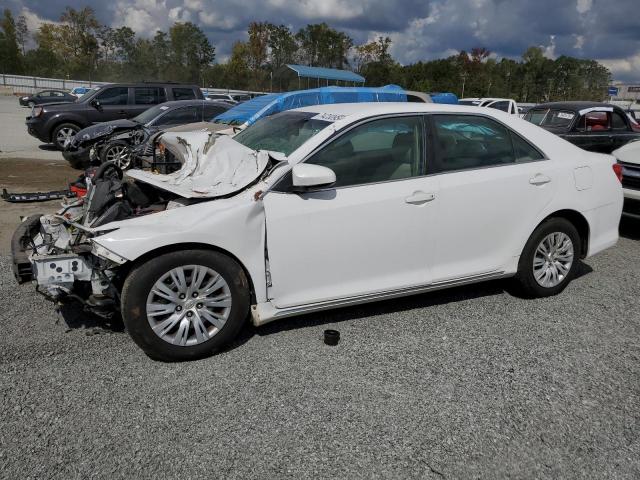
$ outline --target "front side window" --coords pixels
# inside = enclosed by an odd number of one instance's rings
[[[519,136],[494,120],[485,117],[468,115],[433,115],[434,134],[436,141],[436,158],[430,164],[430,173],[445,172],[527,162],[544,158],[540,152]]]
[[[128,101],[128,87],[116,87],[112,88],[108,88],[104,90],[95,97],[97,101],[99,101],[101,105],[127,105]]]
[[[155,105],[166,101],[166,97],[165,93],[164,88],[154,87],[148,87],[140,88],[136,87],[138,88],[134,88],[134,103],[138,105]]]
[[[196,96],[193,89],[191,88],[173,88],[172,91],[173,92],[174,100],[187,100],[194,99],[197,97]]]
[[[318,114],[311,112],[300,112],[286,111],[262,119],[247,128],[233,137],[239,143],[254,150],[268,150],[282,153],[287,156],[289,155],[319,132],[331,124],[331,122],[315,118]]]
[[[335,187],[341,187],[409,178],[423,174],[424,157],[423,148],[423,123],[421,117],[397,117],[377,120],[355,127],[334,141],[310,158],[306,163],[321,165],[332,169],[336,175]]]
[[[156,125],[180,125],[194,123],[200,120],[196,106],[190,106],[188,107],[179,108],[163,115],[156,123]]]
[[[605,132],[610,130],[609,119],[606,111],[592,111],[591,112],[587,112],[578,119],[575,128],[576,131],[587,132]]]

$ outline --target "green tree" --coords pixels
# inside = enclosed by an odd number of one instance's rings
[[[16,30],[16,24],[10,9],[4,9],[3,16],[0,26],[3,34],[0,38],[0,71],[7,73],[12,73],[17,74],[22,73],[22,65]]]
[[[313,66],[336,68],[343,68],[348,65],[347,55],[350,49],[353,45],[353,40],[343,32],[338,31],[330,27],[325,23],[318,24],[310,24],[300,30],[296,35],[296,39],[300,47],[300,53],[302,61],[308,65]]]
[[[167,72],[171,79],[188,81],[193,82],[200,82],[206,66],[210,64],[215,59],[215,49],[209,42],[206,36],[199,27],[190,22],[177,22],[169,29],[169,35],[172,52],[172,56],[173,68]]]
[[[273,71],[277,70],[286,64],[294,62],[298,47],[293,34],[288,26],[282,25],[277,26],[269,23],[268,27],[269,31],[269,37],[268,44],[270,51],[270,62]]]

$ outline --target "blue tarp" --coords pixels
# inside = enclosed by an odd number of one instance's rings
[[[444,104],[458,104],[458,98],[455,94],[447,92],[434,92],[429,94],[433,102],[433,103]]]
[[[384,87],[338,87],[334,86],[275,94],[263,95],[242,103],[217,116],[212,120],[216,123],[225,123],[233,125],[252,124],[264,117],[292,109],[315,105],[345,103],[382,102],[407,102],[406,92],[400,87],[395,85],[388,85]]]
[[[365,78],[351,71],[337,69],[318,67],[314,67],[299,65],[287,64],[286,66],[296,72],[299,77],[308,78],[317,78],[330,80],[354,82],[359,83],[365,83]]]

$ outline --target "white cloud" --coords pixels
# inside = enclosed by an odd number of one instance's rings
[[[592,7],[593,3],[593,0],[577,0],[576,9],[578,13],[582,15],[590,11]]]
[[[581,50],[584,45],[585,41],[585,37],[583,35],[579,35],[575,34],[574,36],[575,38],[575,42],[573,46],[573,48],[580,50]]]
[[[166,0],[118,0],[114,9],[114,17],[112,23],[113,27],[127,26],[134,30],[137,34],[143,37],[150,37],[154,35],[157,30],[165,30],[176,20],[171,20],[167,14],[168,9]]]
[[[640,72],[640,53],[638,53],[629,57],[620,59],[603,59],[597,60],[611,70],[612,74],[615,80],[616,75],[620,75],[638,72]]]

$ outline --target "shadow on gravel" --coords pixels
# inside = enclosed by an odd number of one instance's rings
[[[341,308],[279,320],[260,327],[246,326],[236,340],[227,350],[233,349],[247,342],[255,335],[261,336],[273,334],[289,330],[319,326],[325,324],[332,324],[345,321],[363,319],[382,314],[397,313],[415,309],[503,294],[505,292],[517,296],[511,285],[510,279],[504,279],[452,288],[406,297]],[[593,268],[580,260],[574,280],[589,274],[593,272]]]
[[[49,144],[42,144],[37,147],[41,150],[48,151],[58,151],[58,149],[55,145]]]
[[[621,220],[619,230],[620,235],[626,238],[633,240],[640,240],[640,220],[635,219],[627,217],[622,217]]]
[[[115,314],[112,319],[105,319],[90,312],[84,311],[83,307],[78,303],[63,304],[59,309],[59,315],[64,321],[70,329],[84,329],[91,330],[97,333],[101,331],[108,332],[124,332],[124,325],[120,316]]]

